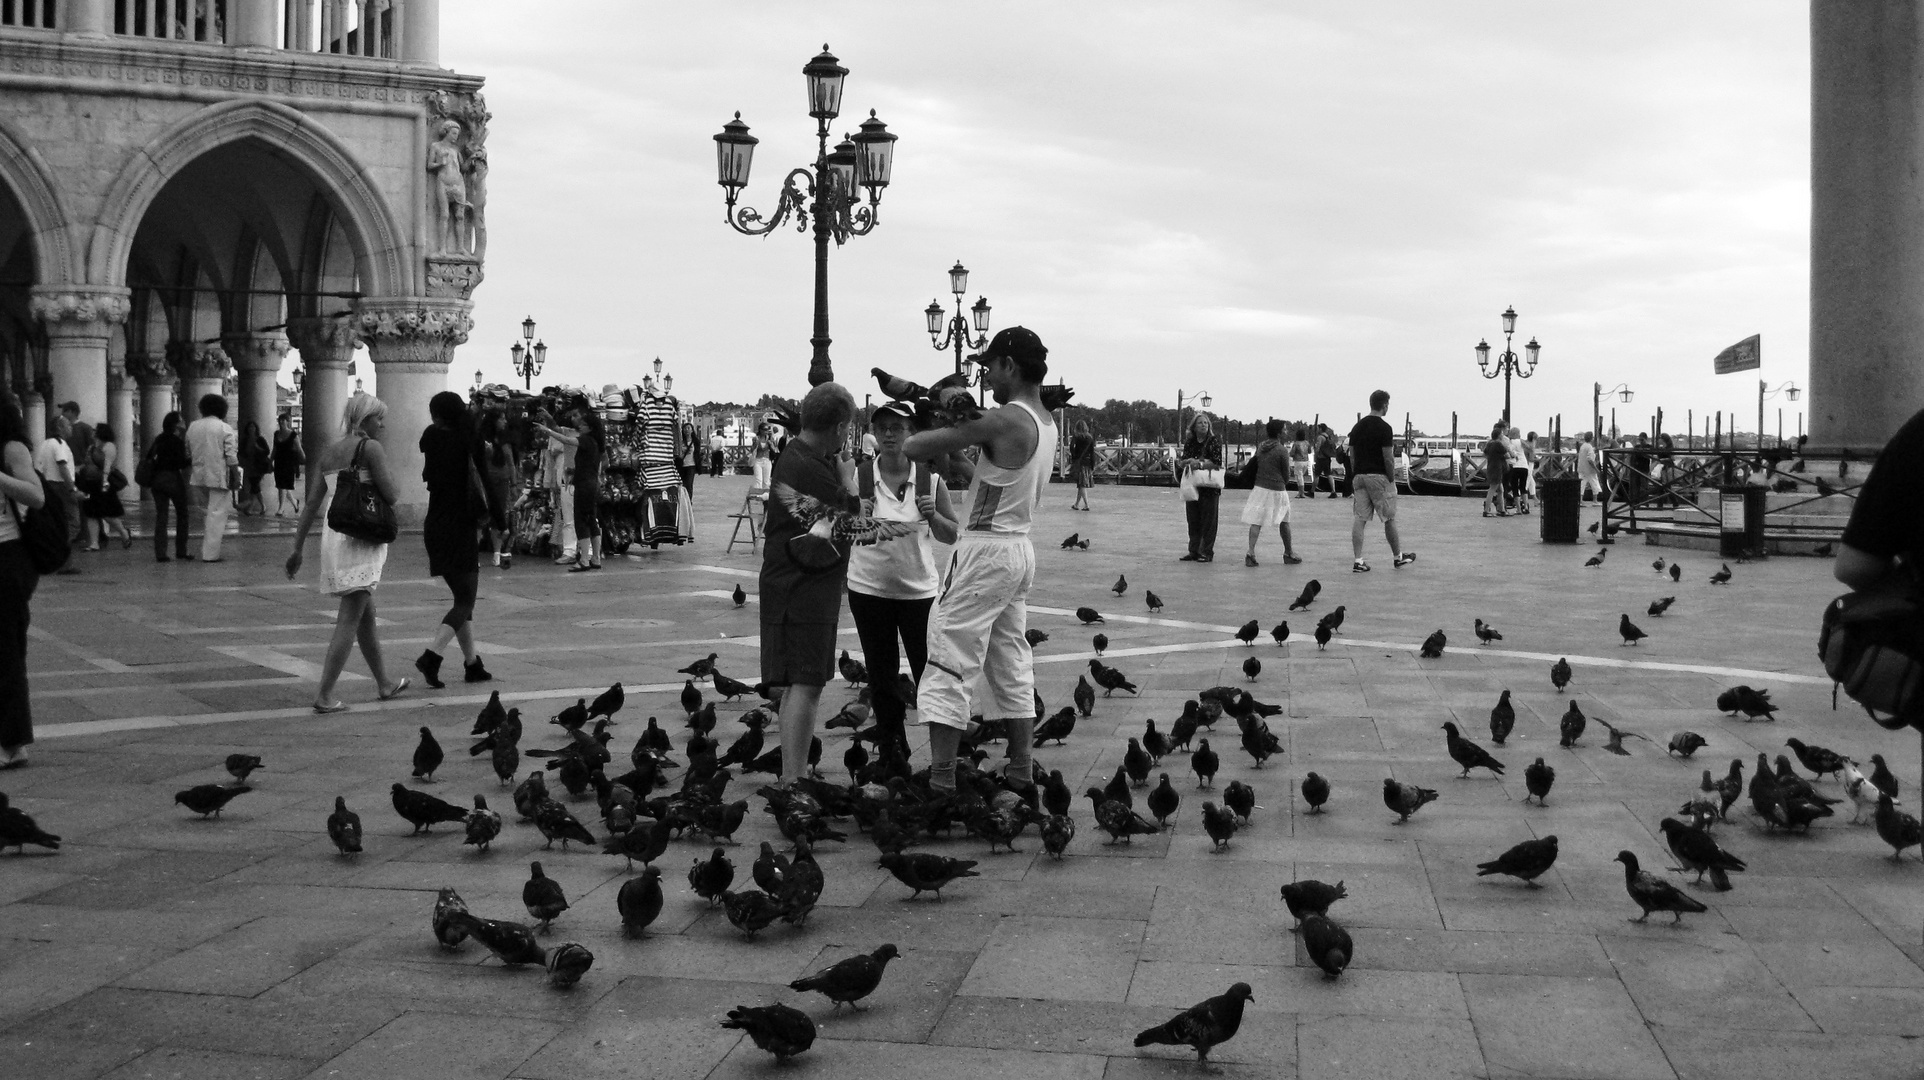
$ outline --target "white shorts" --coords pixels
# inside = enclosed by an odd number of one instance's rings
[[[1290,498],[1287,490],[1274,490],[1257,487],[1252,489],[1241,514],[1241,521],[1246,524],[1260,526],[1276,525],[1288,521],[1290,510]]]
[[[988,720],[1034,716],[1033,654],[1026,638],[1026,597],[1034,582],[1036,556],[1027,538],[987,539],[963,534],[955,546],[946,582],[929,616],[927,663],[917,692],[918,722],[967,730],[971,713],[970,689],[980,679],[987,699],[978,711]]]

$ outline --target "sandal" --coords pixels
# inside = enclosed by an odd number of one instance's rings
[[[412,680],[404,677],[398,681],[391,691],[379,694],[378,700],[383,701],[392,700],[400,695],[410,687]]]
[[[343,701],[337,701],[330,704],[316,704],[312,706],[314,713],[321,715],[338,713],[347,711],[350,707]]]

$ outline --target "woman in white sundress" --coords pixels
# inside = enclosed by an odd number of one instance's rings
[[[294,548],[285,565],[288,578],[294,578],[302,567],[304,542],[317,517],[323,522],[320,556],[320,590],[341,600],[313,708],[316,713],[344,712],[348,706],[332,696],[337,681],[357,640],[383,701],[395,697],[410,685],[407,678],[389,682],[377,634],[373,596],[387,557],[388,545],[357,539],[324,526],[333,493],[329,487],[338,472],[355,467],[391,505],[397,492],[381,443],[387,406],[371,395],[356,392],[345,405],[341,438],[313,457],[308,469],[308,493],[297,527]]]

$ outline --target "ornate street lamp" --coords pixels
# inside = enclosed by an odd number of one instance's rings
[[[1505,338],[1505,348],[1492,367],[1490,355],[1492,347],[1483,339],[1475,348],[1478,366],[1485,378],[1492,379],[1502,376],[1505,390],[1503,421],[1506,427],[1511,423],[1511,377],[1527,379],[1533,375],[1538,361],[1540,346],[1533,337],[1525,346],[1526,359],[1520,359],[1511,347],[1511,339],[1515,329],[1517,314],[1511,306],[1501,316],[1502,327]]]
[[[798,232],[808,232],[812,221],[815,245],[813,330],[809,383],[816,386],[834,379],[829,353],[827,273],[829,239],[842,246],[851,235],[866,235],[876,224],[881,193],[889,185],[896,137],[872,111],[856,133],[829,149],[830,123],[839,116],[844,81],[848,73],[826,47],[804,67],[810,114],[817,122],[818,151],[813,168],[794,168],[786,175],[775,212],[765,220],[754,208],[735,206],[740,193],[748,182],[754,149],[758,142],[738,113],[714,138],[717,145],[718,184],[725,189],[725,221],[744,235],[767,235],[794,215]],[[868,204],[862,206],[857,187],[867,190]]]
[[[1183,426],[1182,417],[1184,406],[1185,391],[1178,390],[1178,408],[1176,442],[1179,454],[1181,445],[1186,438],[1186,430]],[[1190,394],[1187,396],[1205,410],[1212,407],[1213,400],[1209,392],[1205,390],[1196,394]]]
[[[661,395],[672,395],[672,374],[663,374],[664,363],[658,356],[652,363],[653,375],[644,375],[643,386],[645,390],[652,392],[659,386]]]
[[[536,324],[530,316],[522,322],[522,341],[513,343],[510,350],[514,372],[524,378],[524,390],[531,392],[532,379],[539,375],[545,363],[547,348],[545,342],[534,340]]]
[[[1606,393],[1620,396],[1622,402],[1629,403],[1633,400],[1634,392],[1625,384],[1620,384],[1606,391],[1599,383],[1593,383],[1593,419],[1594,423],[1592,435],[1599,447],[1602,443],[1602,427],[1601,398]]]
[[[1793,402],[1799,399],[1801,391],[1793,381],[1788,381],[1775,388],[1770,388],[1765,380],[1759,381],[1757,448],[1761,455],[1763,445],[1764,405],[1766,398],[1781,395]],[[1781,445],[1781,410],[1780,413],[1780,430],[1779,441]]]
[[[969,271],[958,260],[948,272],[955,305],[954,315],[947,318],[945,331],[944,317],[948,314],[939,302],[933,300],[924,313],[933,348],[939,351],[953,349],[955,357],[955,372],[975,381],[974,364],[964,356],[964,348],[980,350],[988,344],[987,330],[990,324],[991,307],[985,297],[979,297],[969,310],[973,320],[973,335],[970,320],[964,316],[963,297],[967,291]]]

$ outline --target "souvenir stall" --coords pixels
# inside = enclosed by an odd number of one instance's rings
[[[679,447],[681,407],[677,398],[655,388],[652,379],[625,390],[605,386],[597,407],[607,436],[599,501],[604,550],[617,555],[642,543],[653,549],[663,544],[681,545],[693,539],[692,514],[676,465]]]

